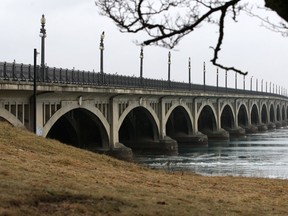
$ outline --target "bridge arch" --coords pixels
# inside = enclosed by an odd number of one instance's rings
[[[80,108],[85,109],[96,115],[99,118],[103,125],[109,137],[110,131],[110,127],[108,122],[100,110],[93,106],[84,104],[80,106],[81,105],[75,104],[69,104],[69,106],[65,106],[58,110],[49,120],[45,125],[43,128],[42,135],[44,137],[46,137],[48,133],[51,128],[55,123],[58,120],[65,114],[72,110]]]
[[[258,125],[260,123],[259,118],[259,112],[258,108],[256,104],[253,104],[252,108],[251,109],[251,124],[254,125]]]
[[[273,104],[271,104],[270,107],[270,122],[276,123],[275,122],[275,109]]]
[[[232,105],[229,103],[222,107],[222,108],[220,112],[221,114],[220,120],[221,122],[221,128],[225,129],[226,130],[233,129],[235,126],[235,113],[233,111]]]
[[[118,132],[124,120],[130,112],[134,109],[138,107],[142,107],[146,110],[147,110],[150,115],[152,116],[154,121],[155,121],[157,128],[158,131],[160,131],[160,122],[158,117],[154,110],[153,111],[152,107],[148,106],[144,106],[137,104],[132,104],[128,106],[123,112],[119,118],[118,123]]]
[[[238,125],[244,128],[248,126],[249,124],[248,113],[248,109],[246,105],[246,103],[245,105],[244,103],[240,105],[238,111],[237,117],[238,123]]]
[[[269,123],[268,122],[268,112],[266,104],[263,104],[261,110],[261,122],[265,124]]]
[[[192,134],[193,130],[193,128],[192,117],[189,108],[186,106],[180,105],[176,105],[171,107],[167,113],[164,122],[165,127],[166,125],[166,134],[172,138],[178,135],[179,135],[183,134],[188,135]]]
[[[198,131],[206,133],[204,132],[207,130],[214,131],[218,130],[217,126],[216,117],[217,116],[214,107],[207,104],[206,105],[202,105],[199,110],[198,121],[197,119],[198,125]]]
[[[285,116],[285,106],[283,104],[282,109],[282,119],[280,120],[285,121],[286,117]]]
[[[17,117],[5,109],[0,108],[0,117],[1,117],[6,121],[10,123],[12,125],[16,127],[24,127],[23,123],[18,119],[17,118]]]
[[[121,116],[119,122],[119,130],[118,128],[119,141],[125,145],[133,149],[136,149],[144,145],[149,145],[155,143],[159,141],[159,129],[155,117],[146,107],[142,106],[133,105],[128,107],[130,108],[125,110],[125,112]]]
[[[42,136],[47,137],[59,139],[64,142],[67,141],[71,143],[67,143],[78,147],[89,148],[100,147],[99,144],[102,147],[109,148],[109,141],[110,127],[108,122],[100,110],[95,107],[91,105],[85,104],[81,105],[75,104],[69,104],[69,106],[65,106],[58,110],[48,121],[43,128],[42,132]],[[59,127],[63,128],[65,125],[67,133],[71,135],[71,138],[65,137],[58,137],[62,135],[57,134],[57,128]],[[75,119],[74,112],[76,116],[81,116],[81,119]],[[89,136],[84,134],[90,133]],[[76,120],[80,120],[77,124]],[[78,127],[80,123],[82,127]],[[90,140],[94,138],[94,141]]]
[[[278,103],[276,111],[276,119],[277,121],[281,121],[281,114],[280,110],[280,106]]]

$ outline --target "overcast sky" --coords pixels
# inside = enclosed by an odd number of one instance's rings
[[[137,35],[120,33],[112,22],[107,18],[99,15],[93,0],[1,0],[0,11],[0,61],[12,62],[14,58],[17,63],[33,64],[33,49],[37,48],[40,52],[40,16],[45,13],[47,34],[46,43],[46,64],[51,67],[73,68],[82,70],[99,71],[99,45],[101,32],[105,31],[104,69],[105,73],[115,73],[133,76],[139,76],[139,57],[140,47],[136,46],[134,41],[139,39]],[[283,37],[260,26],[260,22],[243,14],[237,23],[231,22],[227,23],[224,43],[220,56],[220,61],[228,66],[234,66],[249,73],[246,79],[246,90],[250,85],[250,79],[253,75],[253,87],[257,77],[259,80],[259,90],[261,79],[288,88],[287,76],[288,70],[288,38]],[[186,37],[172,52],[171,79],[188,82],[188,58],[191,57],[192,63],[192,83],[203,84],[203,62],[206,61],[206,84],[211,85],[216,85],[216,68],[211,65],[212,51],[209,47],[215,46],[217,38],[217,27],[210,25],[203,25],[203,27]],[[144,48],[144,77],[163,79],[167,79],[167,58],[169,50],[153,46]],[[229,87],[234,87],[235,73],[230,72],[228,76]],[[220,70],[220,85],[224,86],[225,72]],[[242,89],[243,77],[238,76],[238,87]]]

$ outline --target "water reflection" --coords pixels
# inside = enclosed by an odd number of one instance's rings
[[[228,142],[210,142],[208,147],[198,148],[185,148],[179,149],[179,156],[174,156],[136,155],[135,159],[138,163],[145,164],[148,166],[161,169],[166,169],[174,171],[190,171],[204,175],[226,175],[239,176],[256,177],[275,178],[288,179],[288,129],[279,129],[281,130],[270,131],[265,133],[253,134],[241,139],[235,139]]]

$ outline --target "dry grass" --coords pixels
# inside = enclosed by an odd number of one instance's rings
[[[35,137],[33,134],[18,128],[14,128],[4,123],[0,123],[0,215],[288,215],[288,181],[267,179],[228,177],[205,177],[187,173],[169,173],[162,171],[152,170],[105,156],[92,153],[39,137]]]

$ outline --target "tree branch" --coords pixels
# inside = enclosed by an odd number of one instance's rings
[[[265,0],[265,6],[268,8],[273,9],[271,10],[276,11],[277,14],[287,22],[288,22],[288,1],[286,0]]]
[[[95,4],[100,8],[101,14],[111,18],[119,28],[121,32],[136,33],[141,32],[145,32],[148,38],[141,44],[148,45],[152,45],[152,44],[172,49],[177,45],[182,38],[193,31],[203,23],[210,23],[219,25],[219,32],[218,39],[211,62],[218,67],[228,71],[234,71],[241,74],[246,75],[247,73],[233,67],[228,67],[218,62],[218,57],[224,38],[224,24],[228,13],[232,13],[232,18],[235,22],[240,10],[244,10],[249,3],[240,4],[244,0],[159,0],[95,0]],[[288,0],[262,0],[266,2],[266,6],[276,11],[283,19],[288,20]],[[288,27],[282,24],[281,27]],[[278,25],[273,27],[278,28]]]
[[[227,9],[224,7],[222,8],[221,13],[219,24],[219,34],[218,41],[216,47],[215,49],[214,47],[214,56],[212,60],[211,61],[213,64],[214,65],[220,68],[228,71],[230,70],[238,73],[243,75],[247,75],[249,73],[247,72],[243,72],[240,70],[233,67],[228,67],[218,63],[217,61],[219,52],[220,52],[222,43],[223,43],[224,35],[224,24],[225,18],[227,11],[228,6],[229,8],[229,5],[226,5]],[[235,12],[234,14],[234,19],[235,17]]]

